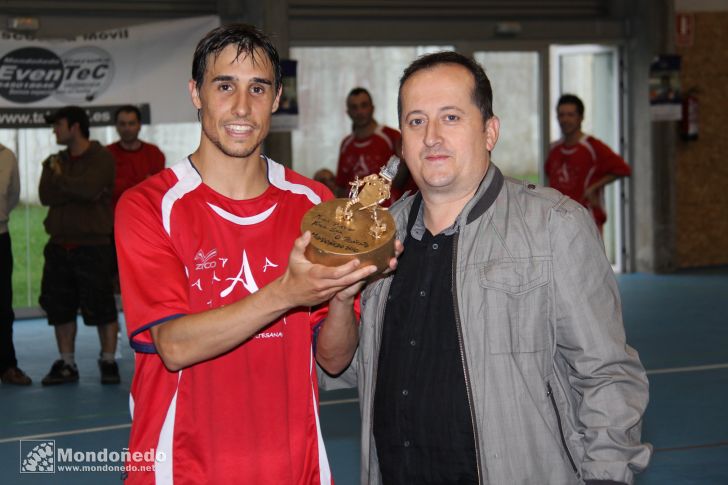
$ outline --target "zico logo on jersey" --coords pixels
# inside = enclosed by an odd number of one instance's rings
[[[195,269],[198,270],[202,270],[215,268],[217,263],[214,258],[217,254],[217,249],[213,249],[207,253],[202,250],[198,250],[194,258],[196,264]]]

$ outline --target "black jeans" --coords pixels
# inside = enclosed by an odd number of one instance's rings
[[[14,314],[12,306],[13,295],[12,288],[12,279],[13,261],[11,245],[11,241],[9,233],[4,233],[0,235],[0,373],[4,372],[6,369],[17,366],[17,362],[13,342],[13,333],[12,328],[14,320]]]

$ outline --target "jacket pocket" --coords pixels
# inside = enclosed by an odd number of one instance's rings
[[[528,258],[512,258],[488,262],[480,268],[479,277],[480,287],[484,290],[483,296],[486,336],[489,351],[493,354],[535,352],[549,348],[549,334],[548,330],[549,314],[549,283],[551,279],[551,260],[547,257],[532,257]]]

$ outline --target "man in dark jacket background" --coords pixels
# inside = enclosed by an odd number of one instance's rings
[[[54,329],[60,355],[42,381],[43,385],[50,385],[77,382],[79,375],[75,360],[76,315],[80,307],[85,324],[97,327],[101,345],[99,364],[102,384],[115,384],[120,382],[118,367],[114,359],[118,332],[117,311],[114,298],[111,273],[113,253],[111,236],[113,224],[111,200],[115,174],[115,163],[112,154],[97,142],[89,140],[89,119],[84,109],[74,106],[66,106],[46,117],[47,123],[52,124],[57,143],[67,148],[44,160],[39,190],[40,201],[50,209],[44,223],[50,238],[44,250],[45,261],[41,286],[40,304],[47,314],[49,323]]]

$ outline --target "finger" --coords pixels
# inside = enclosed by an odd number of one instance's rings
[[[361,281],[343,289],[336,294],[336,298],[340,300],[353,300],[363,287],[366,281]]]
[[[363,267],[359,268],[354,271],[350,271],[343,274],[336,278],[329,278],[328,283],[333,287],[337,287],[337,291],[356,283],[365,279],[377,271],[376,266],[368,265]]]
[[[400,240],[395,240],[395,258],[397,258],[401,255],[404,250],[404,246]]]
[[[398,263],[398,258],[394,257],[390,259],[388,268],[382,273],[387,274],[396,270]]]
[[[361,264],[358,259],[353,259],[340,266],[330,266],[316,265],[312,270],[312,276],[318,278],[323,279],[336,280],[355,271]]]

